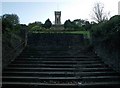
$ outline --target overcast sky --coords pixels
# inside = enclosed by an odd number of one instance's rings
[[[118,1],[120,1],[120,0],[3,0],[2,3],[2,7],[1,11],[2,15],[7,13],[8,14],[16,14],[18,15],[20,19],[20,23],[22,24],[26,24],[31,23],[35,21],[41,21],[42,23],[46,22],[44,21],[49,18],[51,21],[53,23],[55,19],[54,15],[54,11],[56,11],[58,10],[62,12],[61,15],[61,20],[63,24],[65,20],[70,19],[71,21],[75,19],[82,19],[91,21],[92,20],[91,17],[92,9],[94,5],[96,2],[100,2],[104,4],[105,11],[110,13],[111,16],[119,14],[118,13]],[[1,7],[1,2],[0,5]]]

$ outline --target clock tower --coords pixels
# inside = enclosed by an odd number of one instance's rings
[[[55,25],[61,25],[61,11],[55,11]]]

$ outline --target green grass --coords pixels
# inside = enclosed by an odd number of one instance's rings
[[[63,33],[74,34],[83,34],[85,37],[90,38],[90,32],[88,31],[69,31],[67,32],[67,31]]]

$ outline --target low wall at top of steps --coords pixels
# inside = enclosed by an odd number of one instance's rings
[[[29,45],[36,46],[75,46],[84,45],[85,44],[85,40],[83,34],[73,34],[59,33],[30,33],[32,34],[28,34],[28,40],[27,44]]]

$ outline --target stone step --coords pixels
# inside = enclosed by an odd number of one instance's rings
[[[60,71],[58,72],[49,72],[51,71],[47,72],[44,71],[40,72],[24,72],[20,71],[22,72],[16,71],[18,72],[11,71],[13,72],[8,71],[10,72],[5,72],[4,71],[3,76],[30,76],[34,77],[38,76],[43,77],[75,77],[75,73],[73,72],[67,72],[69,71],[65,72]]]
[[[33,70],[31,69],[36,70],[54,70],[52,71],[59,70],[72,70],[85,71],[90,71],[95,70],[93,71],[102,70],[107,70],[108,71],[113,69],[107,68],[103,67],[105,68],[94,68],[96,67],[92,68],[90,68],[82,67],[84,68],[74,67],[67,68],[63,67],[65,68],[61,68],[51,67],[52,68],[48,67],[9,67],[5,70],[11,69],[12,71],[12,69],[16,70],[20,69],[22,70],[26,69],[25,70],[29,69]]]
[[[13,81],[11,82],[16,82],[16,80],[19,82],[36,82],[34,81],[43,83],[47,82],[45,83],[49,82],[50,84],[50,80],[52,82],[57,82],[57,81],[65,83],[66,82],[70,82],[71,80],[71,83],[74,79],[74,81],[78,81],[81,80],[75,77],[23,77],[25,76],[21,77],[16,76],[18,77],[14,76],[15,77],[8,77],[7,76],[3,77],[4,80],[3,81],[9,82]]]
[[[24,69],[27,70],[25,69],[29,69],[33,70],[31,69],[36,70],[75,70],[76,68],[75,67],[67,68],[50,68],[42,67],[44,68],[40,67],[37,68],[35,67],[36,68],[30,67],[31,68],[27,67],[9,67],[6,69],[17,69],[15,70],[22,69],[20,70]]]
[[[102,62],[100,61],[17,61],[17,60],[12,63],[15,63],[17,64],[18,63],[31,64],[100,64]]]
[[[52,59],[46,59],[42,58],[40,59],[36,59],[32,58],[34,59],[16,59],[13,61],[34,61],[32,62],[37,61],[39,61],[46,62],[44,61],[49,62],[64,62],[62,61],[69,62],[73,62],[78,61],[76,62],[89,61],[100,61],[101,63],[101,60],[96,58],[90,58],[84,59],[86,58],[74,59],[75,58],[71,59],[73,58],[69,59],[63,59],[65,58],[57,59],[58,58]]]
[[[83,69],[75,68],[20,68],[16,67],[18,68],[9,68],[4,71],[3,74],[8,73],[8,74],[11,73],[20,73],[18,72],[27,73],[25,74],[33,72],[37,73],[44,72],[48,72],[49,75],[49,72],[54,72],[52,73],[56,72],[60,73],[58,72],[66,72],[64,73],[71,72],[77,72],[75,73],[80,72],[92,72],[90,73],[95,72],[101,72],[99,73],[104,72],[109,72],[107,73],[112,72],[112,70],[108,68],[102,68],[96,69],[98,68],[91,68],[93,69],[89,68],[81,68]]]
[[[58,83],[57,82],[61,83],[61,82],[65,83],[68,82],[73,82],[71,81],[75,82],[82,81],[82,83],[86,83],[97,82],[114,82],[112,81],[116,82],[120,82],[119,78],[120,80],[120,76],[102,76],[94,77],[96,76],[92,77],[23,77],[25,76],[21,77],[16,76],[18,77],[14,76],[13,78],[12,76],[10,77],[5,76],[4,78],[3,76],[3,81],[10,82],[18,82],[16,81],[21,82],[39,82],[44,83],[42,82],[46,83],[45,82],[47,83],[54,82]]]
[[[48,80],[64,80],[62,79],[67,80],[76,80],[89,79],[87,80],[92,79],[108,79],[106,78],[115,79],[113,78],[117,79],[120,79],[120,76],[87,76],[73,77],[43,77],[35,76],[37,77],[25,76],[4,76],[1,78],[5,78],[12,79],[10,78],[21,79],[25,78],[28,79],[33,79],[37,78],[35,79]],[[117,80],[119,81],[120,81],[120,80]]]
[[[67,87],[74,88],[79,86],[75,83],[70,82],[66,83],[47,83],[33,82],[3,82],[3,87],[1,88],[56,88],[54,87],[61,88],[65,88]]]
[[[112,81],[116,82],[120,82],[119,78],[120,80],[120,76],[100,76],[94,77],[96,76],[88,77],[29,77],[21,76],[23,77],[19,76],[10,76],[12,77],[3,76],[3,81],[10,82],[17,82],[15,81],[22,82],[36,82],[34,81],[38,82],[42,82],[41,83],[45,81],[47,83],[51,82],[50,81],[56,82],[60,81],[59,82],[63,81],[61,82],[65,83],[65,81],[67,82],[74,81],[72,80],[77,81],[82,81],[82,83],[93,82],[112,82]]]
[[[24,54],[28,55],[32,54],[33,55],[43,54],[56,53],[68,53],[68,54],[73,52],[75,50],[68,49],[64,50],[43,50],[29,51],[25,51],[20,54],[26,55]],[[88,51],[84,52],[86,51],[79,51],[81,50],[77,51],[76,49],[76,53],[83,54],[88,54],[86,52]],[[96,54],[91,53],[91,56],[93,54],[94,55]]]
[[[59,58],[51,59],[42,59],[44,58],[38,59],[33,59],[35,58],[31,59],[16,59],[13,61],[54,61],[52,62],[59,61],[57,62],[66,61],[64,62],[69,61],[67,62],[71,61],[75,62],[75,61],[79,62],[78,61],[82,62],[80,61],[100,61],[100,59],[94,58],[90,58],[84,59],[86,58],[74,59],[70,58],[72,59],[62,59],[64,58],[58,59]]]
[[[120,83],[118,82],[100,82],[86,83],[79,82],[71,83],[73,82],[63,83],[46,83],[34,82],[30,83],[32,82],[3,82],[3,87],[1,88],[17,88],[15,87],[19,88],[23,88],[21,87],[26,88],[38,88],[38,87],[42,88],[40,87],[45,88],[52,88],[50,87],[54,88],[58,87],[56,88],[69,88],[67,87],[74,88],[80,88],[78,87],[83,88],[102,88],[100,87],[104,88],[108,87],[106,88],[120,88],[120,84],[119,86]]]
[[[87,53],[80,51],[82,52],[78,51],[80,52],[76,51],[75,53],[73,49],[73,51],[67,50],[65,51],[47,51],[41,52],[43,51],[39,52],[41,51],[29,52],[24,52],[20,55],[23,56],[33,56],[46,55],[52,55],[56,56],[57,55],[80,55],[78,56],[82,55],[80,56],[84,55],[93,57],[97,56],[93,53],[89,53],[85,52]],[[53,54],[57,54],[55,55]]]
[[[21,71],[7,71],[3,73],[3,76],[30,76],[37,77],[35,76],[39,77],[37,76],[42,77],[61,77],[59,76],[64,77],[73,77],[78,76],[76,77],[87,76],[114,76],[112,75],[117,76],[118,76],[118,74],[114,72],[110,71],[111,72],[106,71],[108,72],[102,71],[104,72],[97,71],[99,72],[81,72],[67,71],[40,71],[42,72],[34,71],[36,72],[30,71],[25,71],[27,72],[23,71],[19,72]]]
[[[4,79],[5,78],[12,79],[10,78],[14,78],[18,79],[16,78],[21,79],[25,78],[28,79],[33,79],[31,78],[35,79],[33,78],[44,80],[64,80],[62,79],[67,80],[79,80],[79,78],[75,77],[43,77],[35,76],[37,77],[25,76],[5,76],[1,77]],[[116,75],[115,77],[117,77]],[[111,77],[112,77],[112,76],[111,75]]]
[[[85,82],[114,82],[112,81],[116,82],[114,81],[119,82],[120,82],[120,76],[92,76],[94,77],[91,76],[89,77],[81,77],[82,81]]]
[[[53,58],[57,57],[64,58],[71,57],[75,57],[88,58],[93,58],[98,56],[95,55],[89,55],[81,54],[77,53],[79,54],[73,53],[68,53],[70,54],[66,53],[60,53],[62,54],[57,53],[59,54],[53,53],[51,54],[36,54],[38,55],[25,54],[20,55],[19,58]]]
[[[48,67],[61,68],[69,68],[73,67],[86,68],[84,67],[88,68],[92,68],[97,67],[101,68],[104,67],[108,67],[102,64],[81,64],[83,65],[79,64],[81,65],[77,64],[72,64],[74,65],[69,64],[65,65],[67,64],[46,64],[48,65],[44,64],[26,64],[22,63],[24,64],[10,64],[9,67],[37,67],[35,68],[40,67]]]

